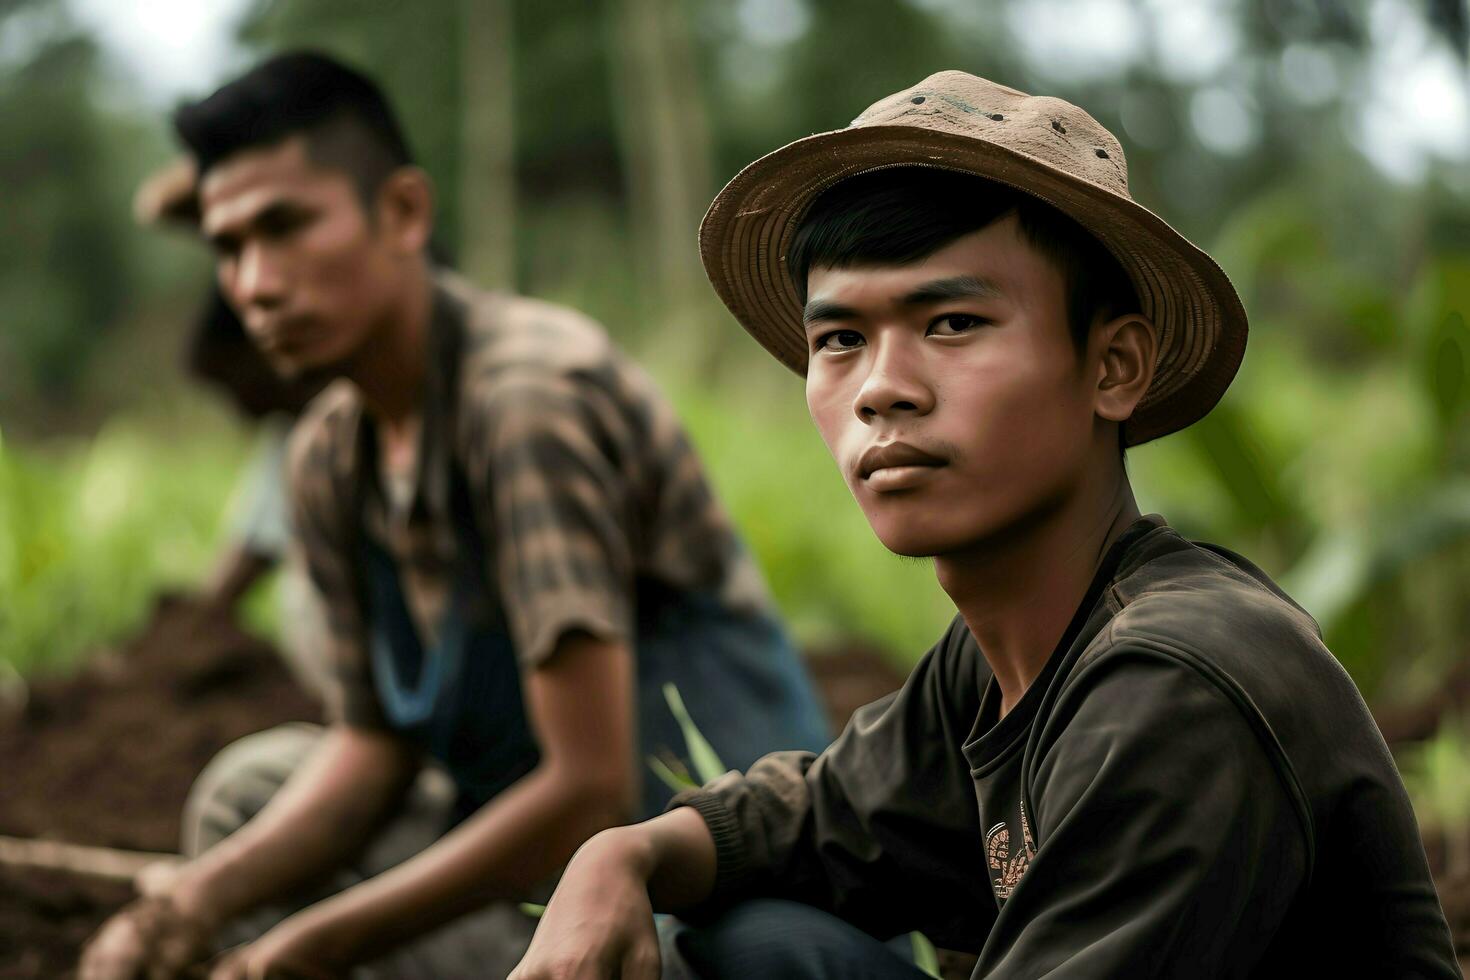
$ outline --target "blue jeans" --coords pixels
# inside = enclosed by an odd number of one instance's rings
[[[801,903],[772,899],[757,899],[737,904],[713,921],[698,925],[670,919],[661,924],[660,935],[664,980],[865,980],[924,980],[929,976],[912,964],[910,940],[906,935],[887,944],[829,913]]]

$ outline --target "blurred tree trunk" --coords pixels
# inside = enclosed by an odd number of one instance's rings
[[[685,8],[678,0],[608,0],[618,134],[624,158],[631,228],[643,304],[653,329],[678,326],[669,339],[691,334],[689,321],[706,302],[709,292],[698,257],[697,228],[711,192],[710,136]]]
[[[514,130],[512,0],[461,0],[461,37],[460,60],[462,94],[461,147],[459,162],[460,264],[464,272],[486,288],[515,289],[515,134]]]

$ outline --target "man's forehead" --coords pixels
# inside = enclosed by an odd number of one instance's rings
[[[963,280],[972,283],[971,295],[1007,294],[1027,278],[1024,267],[1038,258],[1008,218],[963,236],[925,257],[906,263],[857,262],[838,266],[813,266],[808,275],[808,294],[811,301],[844,297],[875,301],[898,301],[926,283],[942,281],[955,285]]]
[[[293,136],[272,145],[244,149],[218,162],[207,171],[200,182],[199,198],[202,211],[201,230],[207,235],[221,227],[244,220],[281,199],[306,193],[323,182],[339,175],[314,163],[307,152],[304,136]]]

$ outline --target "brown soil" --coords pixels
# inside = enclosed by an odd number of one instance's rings
[[[1462,710],[1470,701],[1470,658],[1454,668],[1430,696],[1414,702],[1375,706],[1374,715],[1385,740],[1392,746],[1429,739],[1435,735],[1443,719]]]
[[[6,764],[0,783],[0,834],[154,851],[177,850],[180,808],[193,778],[217,750],[245,734],[291,720],[313,719],[319,711],[288,675],[269,645],[240,631],[229,620],[173,597],[159,601],[150,625],[122,649],[100,655],[70,678],[36,678],[23,711],[0,722],[0,757]],[[130,886],[75,875],[0,869],[0,980],[62,977],[69,973],[82,943],[106,915],[129,898]]]
[[[176,597],[159,600],[150,624],[121,649],[97,655],[81,672],[65,677],[35,679],[23,711],[0,719],[0,758],[7,762],[0,784],[0,834],[151,851],[177,849],[180,810],[191,781],[217,751],[238,737],[288,721],[314,719],[319,711],[290,678],[270,644],[244,633],[227,619]],[[0,980],[69,976],[81,945],[107,915],[129,899],[131,886],[72,874],[0,868]],[[853,643],[815,650],[809,661],[837,731],[855,708],[898,687],[904,676],[876,651]]]

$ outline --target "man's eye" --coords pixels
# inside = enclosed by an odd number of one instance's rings
[[[838,330],[823,335],[818,341],[818,348],[830,351],[839,351],[851,349],[861,345],[863,341],[862,335],[856,331],[848,330]]]
[[[931,325],[930,332],[935,335],[946,336],[952,336],[968,332],[981,326],[988,322],[983,318],[971,315],[961,314],[951,314],[936,319]]]
[[[264,237],[272,239],[281,239],[287,237],[304,226],[306,222],[306,216],[293,212],[291,213],[274,213],[263,217],[258,224],[258,230]]]

